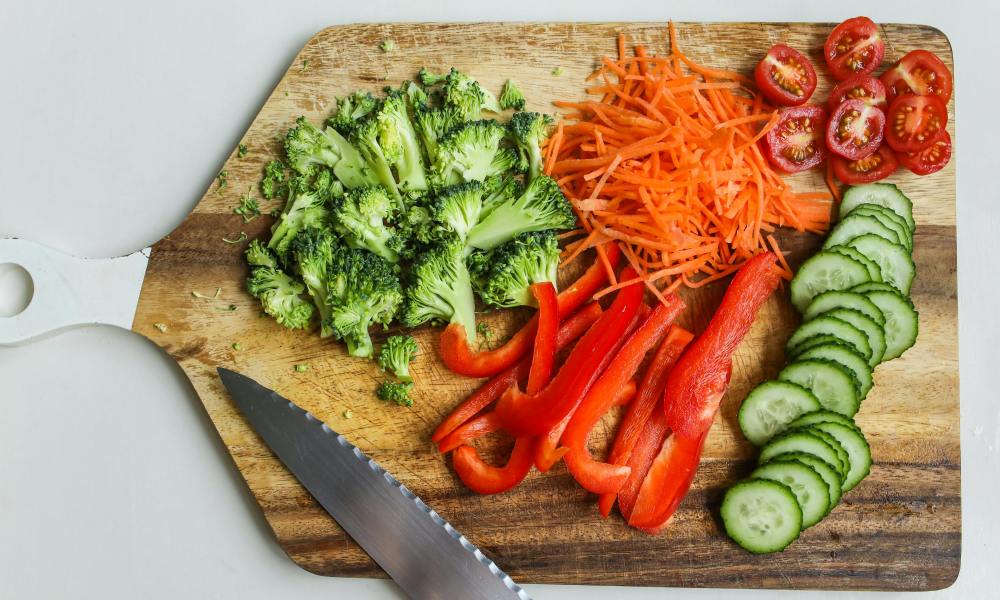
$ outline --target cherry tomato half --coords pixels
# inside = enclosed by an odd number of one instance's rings
[[[774,166],[787,173],[793,173],[805,170],[822,162],[825,158],[826,151],[823,140],[825,121],[825,111],[821,106],[807,105],[798,107],[784,108],[779,110],[780,120],[765,136],[768,159]]]
[[[948,119],[946,107],[939,97],[934,95],[922,96],[907,95],[899,97],[890,104],[887,120],[886,139],[890,146],[898,152],[917,152],[927,148],[934,143],[945,129]]]
[[[846,79],[854,75],[871,73],[878,67],[884,56],[884,44],[878,27],[870,18],[861,16],[846,20],[834,28],[824,44],[824,58],[834,78],[839,81]]]
[[[939,136],[936,141],[922,151],[910,153],[900,153],[898,157],[901,164],[916,175],[926,175],[939,171],[947,165],[952,155],[952,144],[950,136],[947,131],[943,131],[943,135]]]
[[[803,104],[810,98],[816,87],[816,74],[813,66],[806,56],[791,47],[782,44],[778,44],[771,47],[755,69],[755,80],[758,87],[768,101],[780,106],[797,106]]]
[[[878,79],[866,74],[851,77],[837,84],[831,92],[828,101],[828,109],[832,112],[843,102],[850,99],[858,99],[870,106],[876,107],[884,111],[887,107],[886,90],[882,82]]]
[[[839,156],[831,156],[834,175],[845,184],[854,185],[875,182],[887,177],[897,169],[899,163],[895,154],[887,145],[883,144],[872,154],[857,160],[851,161]]]
[[[826,130],[826,139],[828,150],[850,160],[856,160],[870,155],[875,152],[883,139],[886,117],[880,109],[868,105],[860,99],[851,99],[840,104],[830,117]]]
[[[937,95],[945,105],[949,102],[952,92],[952,74],[945,64],[934,53],[924,50],[915,50],[908,53],[881,76],[881,80],[885,86],[890,102],[903,95],[912,94],[921,96],[928,95]]]

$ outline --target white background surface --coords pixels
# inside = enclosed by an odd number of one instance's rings
[[[312,34],[327,25],[359,21],[474,20],[667,20],[836,21],[862,13],[879,21],[930,23],[945,31],[953,43],[956,67],[963,488],[963,568],[957,584],[934,598],[999,598],[996,566],[1000,485],[1000,414],[995,386],[1000,340],[996,303],[999,290],[995,239],[1000,227],[996,109],[1000,93],[995,67],[998,8],[962,9],[959,2],[736,2],[489,2],[310,2],[161,2],[145,6],[129,0],[91,4],[1,0],[0,9],[0,237],[26,237],[82,256],[112,256],[134,251],[157,240],[183,219],[215,174],[294,55]],[[300,570],[283,556],[181,370],[159,348],[131,333],[110,328],[89,328],[21,347],[0,349],[0,599],[105,598],[397,598],[399,592],[388,582],[321,578]],[[535,598],[774,598],[774,592],[527,586]],[[0,304],[13,287],[0,273]],[[829,594],[793,592],[779,597],[815,598]]]

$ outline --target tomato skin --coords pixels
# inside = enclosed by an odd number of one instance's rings
[[[838,83],[831,92],[828,101],[828,109],[832,114],[842,102],[851,99],[858,99],[869,105],[885,111],[888,105],[885,87],[881,80],[866,74],[853,76]]]
[[[868,105],[860,99],[851,99],[840,104],[830,118],[826,130],[826,139],[828,150],[850,160],[857,160],[873,154],[882,141],[886,122],[885,114],[879,109]]]
[[[859,74],[868,74],[875,70],[883,60],[885,47],[878,26],[868,17],[861,16],[846,20],[835,27],[824,44],[824,58],[834,78],[840,81]]]
[[[873,154],[855,161],[851,161],[839,156],[832,156],[831,159],[834,173],[837,178],[845,184],[853,185],[876,182],[887,177],[897,170],[899,162],[894,152],[887,145],[882,144]]]
[[[951,72],[941,59],[931,52],[924,50],[914,50],[904,56],[881,76],[890,103],[898,97],[911,94],[920,96],[931,95],[938,96],[946,106],[952,94],[953,85]]]
[[[823,139],[825,128],[826,113],[822,107],[813,105],[779,109],[780,120],[762,139],[769,161],[777,168],[787,173],[796,173],[810,168],[821,163],[826,158],[826,149]]]
[[[921,96],[905,95],[897,98],[890,105],[886,125],[886,140],[893,150],[901,153],[918,152],[931,146],[945,130],[948,120],[947,108],[939,97],[935,95]]]
[[[815,69],[807,57],[791,47],[781,44],[772,46],[758,64],[754,73],[757,86],[767,100],[779,106],[798,106],[808,101],[815,89],[817,80]]]
[[[946,130],[927,148],[918,152],[898,154],[900,164],[915,174],[920,175],[927,175],[939,171],[945,167],[951,159],[952,151],[952,142],[950,136]]]

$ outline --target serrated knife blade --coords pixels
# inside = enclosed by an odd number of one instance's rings
[[[329,514],[389,575],[408,595],[417,600],[530,600],[528,594],[466,538],[419,498],[355,446],[305,410],[248,377],[224,368],[218,368],[219,376],[239,409],[269,447]]]

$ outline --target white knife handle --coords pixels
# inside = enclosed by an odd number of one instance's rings
[[[143,278],[150,253],[150,248],[125,256],[107,259],[91,259],[74,257],[33,242],[20,239],[0,239],[0,264],[11,263],[19,265],[27,271],[33,281],[34,293],[27,307],[20,313],[11,317],[0,317],[0,346],[21,344],[42,336],[82,325],[107,324],[130,329],[134,317]]]

